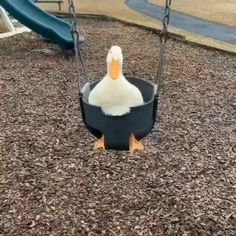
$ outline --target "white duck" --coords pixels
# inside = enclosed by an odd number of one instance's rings
[[[90,93],[88,100],[90,104],[100,106],[102,110],[106,115],[117,116],[121,116],[126,114],[130,112],[130,108],[141,105],[144,103],[142,95],[138,88],[126,80],[122,72],[123,60],[122,49],[118,46],[112,46],[107,55],[106,62],[107,60],[107,73],[103,79],[98,83]],[[129,141],[132,143],[138,144],[138,146],[133,149],[143,149],[142,144],[137,141],[133,134]],[[104,137],[103,137],[95,143],[95,148],[104,148]]]
[[[122,73],[123,57],[121,48],[118,46],[112,46],[107,55],[107,73],[105,77],[99,82],[91,92],[89,96],[89,103],[93,105],[100,106],[102,110],[106,115],[117,116],[121,116],[125,114],[130,112],[130,108],[136,106],[143,104],[143,100],[142,95],[138,88],[126,80]]]

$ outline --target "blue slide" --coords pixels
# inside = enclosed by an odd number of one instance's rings
[[[11,15],[21,23],[29,28],[33,31],[39,34],[48,40],[54,42],[59,45],[63,49],[70,49],[74,47],[71,32],[71,24],[43,10],[36,6],[33,0],[0,0],[0,5]],[[80,36],[80,42],[84,42],[84,37]]]

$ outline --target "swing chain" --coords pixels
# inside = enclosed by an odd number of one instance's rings
[[[161,32],[160,33],[160,47],[159,58],[159,62],[157,76],[156,80],[157,88],[156,95],[159,96],[160,88],[161,77],[163,73],[164,55],[165,44],[166,44],[168,37],[168,28],[170,17],[170,13],[171,9],[170,8],[171,4],[171,0],[166,0],[165,8],[164,12],[164,16],[162,22],[163,28]]]
[[[74,1],[75,0],[68,0],[69,8],[69,12],[71,17],[71,21],[72,27],[71,32],[74,44],[75,57],[76,59],[77,72],[78,88],[80,94],[81,92],[81,88],[79,70],[79,61],[81,64],[82,68],[86,83],[88,80],[84,62],[81,51],[79,39],[79,28],[77,22],[77,18],[75,10]]]

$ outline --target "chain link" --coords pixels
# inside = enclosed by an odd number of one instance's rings
[[[74,0],[68,0],[69,7],[69,11],[71,18],[71,23],[72,27],[71,31],[74,44],[75,55],[76,61],[77,71],[78,89],[80,94],[81,92],[81,85],[79,73],[79,61],[81,64],[82,68],[86,83],[88,80],[84,62],[81,51],[80,46],[79,38],[80,38],[78,25],[77,22],[77,17],[74,4]]]
[[[85,66],[81,52],[79,40],[79,32],[77,22],[77,18],[75,10],[74,1],[75,0],[68,0],[69,8],[69,12],[71,17],[72,31],[71,31],[74,43],[75,56],[76,58],[77,71],[78,87],[80,93],[81,91],[80,81],[79,74],[79,61],[81,64],[83,72],[86,82],[88,82]],[[170,11],[171,1],[173,0],[166,0],[164,15],[162,22],[163,28],[161,32],[160,33],[160,43],[159,62],[157,75],[156,82],[157,86],[157,90],[156,95],[159,96],[161,77],[163,73],[164,55],[164,51],[166,42],[168,38],[168,26],[170,18]]]
[[[160,34],[160,44],[159,61],[157,76],[156,81],[157,86],[157,90],[156,95],[159,96],[160,88],[161,77],[163,73],[164,55],[164,51],[166,42],[168,38],[168,26],[170,18],[170,12],[171,0],[166,0],[165,8],[164,12],[164,16],[162,22],[163,28]]]

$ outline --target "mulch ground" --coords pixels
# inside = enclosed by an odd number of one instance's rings
[[[131,155],[125,151],[93,151],[94,138],[87,131],[82,122],[78,99],[75,61],[73,57],[64,54],[54,45],[41,39],[38,35],[31,33],[0,40],[0,103],[2,159],[0,206],[0,235],[123,235],[127,236],[136,235],[181,235],[186,236],[203,235],[232,236],[236,234],[236,192],[235,169],[236,165],[235,128],[236,109],[235,94],[236,57],[228,54],[193,46],[170,40],[167,47],[167,58],[161,92],[158,120],[152,132],[144,140],[145,150]],[[111,45],[118,44],[123,48],[125,59],[124,72],[154,81],[157,68],[159,42],[156,34],[134,27],[115,22],[98,21],[84,18],[81,23],[86,42],[81,46],[88,71],[88,76],[91,80],[103,78],[106,68],[105,60],[107,52]]]

